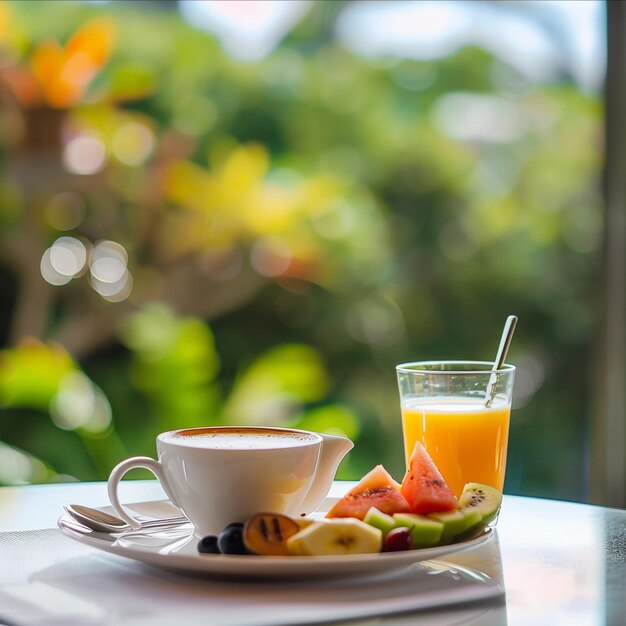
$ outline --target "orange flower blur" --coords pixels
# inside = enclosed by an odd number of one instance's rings
[[[43,98],[47,104],[55,108],[68,108],[80,100],[92,79],[108,60],[114,38],[114,27],[112,21],[105,19],[98,19],[89,22],[80,28],[70,39],[64,49],[55,41],[45,42],[36,47],[31,59],[31,66],[33,73],[40,83]]]
[[[30,67],[39,87],[38,100],[54,108],[69,108],[81,100],[88,86],[98,72],[107,63],[114,41],[114,25],[109,19],[97,19],[89,22],[76,31],[64,47],[55,41],[44,41],[36,47],[30,60]]]

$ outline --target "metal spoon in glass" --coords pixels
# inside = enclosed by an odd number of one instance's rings
[[[498,378],[497,372],[503,365],[509,348],[511,344],[512,339],[518,318],[511,314],[507,319],[504,326],[499,346],[494,363],[489,381],[487,386],[484,404],[485,407],[489,407],[494,400]]]
[[[99,532],[120,532],[131,529],[129,525],[121,519],[117,517],[106,513],[102,511],[81,505],[74,504],[64,505],[65,511],[75,520],[84,526]],[[177,516],[146,521],[142,523],[141,530],[146,529],[153,529],[163,528],[189,522],[187,516]]]

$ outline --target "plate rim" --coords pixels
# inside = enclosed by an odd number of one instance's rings
[[[381,573],[406,566],[439,558],[483,545],[493,538],[494,528],[486,527],[481,534],[474,538],[454,544],[394,552],[384,552],[373,554],[301,556],[292,556],[183,554],[146,550],[120,544],[118,540],[124,537],[123,533],[113,535],[114,539],[110,541],[111,535],[81,528],[65,511],[57,520],[57,525],[63,534],[69,538],[99,550],[166,569],[181,571],[204,572],[208,574],[223,574],[243,576],[257,576],[262,573],[259,567],[271,565],[274,571],[267,575],[297,575],[305,565],[314,566],[316,570],[342,565],[342,569],[350,569],[373,564],[372,572],[364,572],[363,576]],[[165,504],[177,508],[167,498],[124,504],[129,507]],[[317,511],[324,513],[326,502],[325,501]],[[111,509],[110,505],[93,508],[101,510]],[[190,529],[190,535],[194,532]]]

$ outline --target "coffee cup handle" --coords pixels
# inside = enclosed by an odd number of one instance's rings
[[[120,502],[118,495],[118,490],[119,484],[125,474],[132,469],[139,468],[143,468],[148,470],[156,476],[169,497],[169,490],[162,466],[159,462],[149,457],[137,456],[139,457],[132,457],[121,462],[112,470],[109,477],[107,486],[109,499],[115,511],[132,529],[137,530],[141,528],[141,523],[129,514]]]

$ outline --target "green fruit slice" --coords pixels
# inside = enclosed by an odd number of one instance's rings
[[[384,513],[372,506],[368,511],[362,521],[381,530],[384,536],[386,536],[388,532],[397,526],[395,519],[391,516]]]
[[[482,523],[482,517],[480,512],[474,509],[460,509],[452,512],[436,513],[431,514],[430,517],[442,523],[444,527],[442,533],[439,543],[441,545],[446,545],[452,542],[454,538],[460,535],[469,529]]]
[[[444,528],[444,524],[434,519],[420,515],[404,513],[398,513],[393,516],[396,526],[400,527],[403,526],[409,528],[412,534],[413,544],[415,548],[421,548],[433,546],[440,541]]]
[[[500,508],[502,500],[502,493],[491,486],[478,483],[467,483],[459,500],[459,506],[460,510],[477,510],[481,515],[481,521],[483,525],[487,525],[495,519]]]

